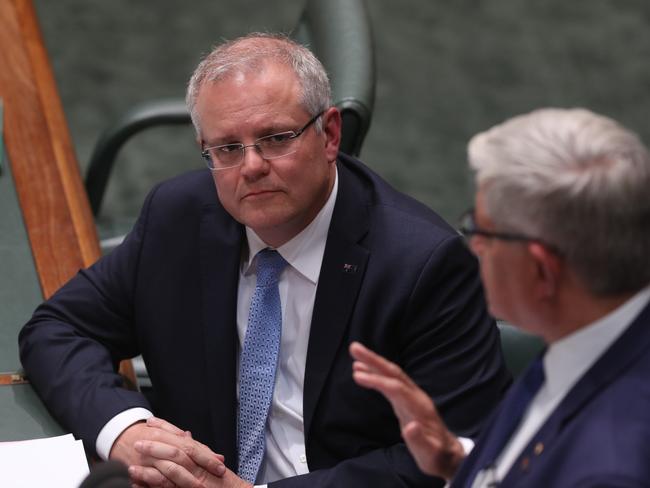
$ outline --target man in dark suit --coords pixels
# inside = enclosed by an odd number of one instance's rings
[[[358,384],[381,391],[391,401],[399,418],[405,440],[424,472],[452,479],[452,487],[648,487],[650,476],[650,303],[650,268],[648,264],[650,209],[650,154],[636,135],[610,119],[582,109],[567,110],[545,109],[512,119],[475,137],[469,144],[469,159],[477,180],[476,208],[468,214],[464,227],[473,250],[480,258],[481,272],[491,312],[544,339],[548,347],[512,387],[466,459],[458,439],[447,430],[428,394],[417,387],[399,367],[355,343],[350,350],[356,359],[354,377]]]
[[[199,65],[188,87],[188,104],[209,170],[196,171],[159,184],[147,198],[136,226],[120,247],[77,276],[39,308],[20,334],[21,358],[32,383],[56,417],[100,456],[128,462],[133,481],[152,486],[248,486],[255,482],[286,486],[431,486],[432,479],[419,471],[402,441],[390,408],[378,394],[358,388],[351,379],[350,340],[362,340],[399,363],[438,401],[444,416],[455,432],[474,436],[510,381],[499,348],[498,332],[485,307],[476,264],[459,235],[431,210],[395,190],[357,160],[338,154],[341,120],[338,110],[331,106],[328,80],[321,65],[308,50],[282,37],[255,34],[220,46]],[[140,393],[122,389],[114,368],[118,361],[142,353],[156,394],[158,419],[150,419],[150,406]],[[281,340],[246,349],[260,316],[274,316],[281,306]],[[263,406],[262,429],[249,434],[251,412],[241,409],[252,398]],[[269,255],[278,260],[276,280],[260,287],[255,283]],[[255,357],[261,364],[257,373],[249,371],[247,357],[261,350],[270,352]],[[257,300],[259,287],[273,291],[269,297]],[[270,373],[272,401],[262,386]],[[256,306],[266,300],[274,306],[259,312]]]

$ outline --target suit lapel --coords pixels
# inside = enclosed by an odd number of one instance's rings
[[[338,164],[339,186],[337,199],[329,230],[316,293],[309,340],[304,384],[303,405],[305,436],[307,437],[319,397],[344,335],[363,280],[369,251],[358,243],[368,230],[368,202],[365,196],[365,190],[354,178],[345,167]]]
[[[210,446],[217,452],[225,455],[227,463],[232,469],[236,469],[237,458],[236,439],[236,421],[237,415],[236,392],[237,342],[236,310],[238,283],[238,272],[243,234],[242,227],[226,214],[219,205],[205,205],[202,210],[199,239],[202,288],[202,316],[204,332],[204,351],[206,362],[207,393],[214,432],[215,446]]]
[[[521,477],[535,467],[535,463],[542,462],[544,453],[552,449],[554,440],[559,438],[563,430],[573,419],[577,417],[587,404],[606,389],[608,385],[615,381],[625,373],[638,359],[642,354],[647,354],[650,347],[650,336],[647,332],[647,328],[650,323],[650,304],[648,304],[630,326],[596,362],[574,386],[522,452],[503,481],[502,486],[514,486],[523,481]]]

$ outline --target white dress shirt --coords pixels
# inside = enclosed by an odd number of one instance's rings
[[[311,223],[295,237],[277,249],[288,264],[280,276],[279,285],[282,313],[282,333],[276,381],[266,432],[266,454],[261,466],[258,481],[265,483],[308,472],[304,434],[303,409],[303,389],[307,350],[316,291],[328,232],[338,191],[338,174],[336,173],[333,189],[326,203]],[[240,347],[244,340],[247,326],[249,309],[256,282],[253,263],[256,254],[268,246],[247,226],[248,253],[240,268],[237,307],[237,325]],[[113,444],[122,431],[134,423],[148,418],[153,414],[144,408],[132,408],[124,411],[112,418],[102,429],[97,437],[96,448],[98,455],[103,459],[107,459]]]
[[[480,472],[473,483],[472,488],[487,488],[492,482],[500,482],[508,473],[516,459],[571,389],[577,382],[632,323],[650,300],[650,287],[646,287],[616,309],[593,323],[550,345],[543,359],[545,381],[525,412],[521,422],[497,459],[494,468]]]

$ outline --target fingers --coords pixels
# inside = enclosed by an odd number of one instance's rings
[[[180,478],[185,485],[195,487],[198,482],[183,465],[191,466],[192,462],[182,450],[175,446],[157,441],[146,440],[135,442],[134,446],[135,450],[143,456],[147,461],[147,465],[134,465],[129,468],[129,474],[134,481],[149,486],[161,487],[165,488],[174,486],[177,481],[169,477],[173,474],[177,479]]]
[[[202,444],[197,441],[193,441],[191,445],[186,446],[185,452],[194,463],[208,472],[218,477],[222,477],[226,473],[226,468],[224,464],[224,456],[213,452],[210,448]]]
[[[163,419],[155,417],[149,417],[146,422],[147,426],[159,428],[169,433],[181,436],[187,436],[188,433],[191,438],[191,433],[188,431],[184,431],[172,424],[168,422]]]
[[[353,379],[361,386],[379,391],[391,404],[400,424],[404,426],[413,420],[418,420],[427,425],[437,425],[442,423],[438,416],[432,400],[427,393],[418,386],[399,366],[389,361],[357,342],[353,342],[350,347],[350,353],[356,360],[353,365]]]
[[[446,427],[440,418],[432,400],[398,365],[386,359],[357,342],[353,342],[349,348],[351,356],[355,359],[353,366],[353,379],[361,386],[379,391],[389,400],[402,428],[402,436],[421,470],[426,473],[451,478],[463,456],[461,447],[459,452],[458,441]]]
[[[164,442],[150,441],[137,441],[134,446],[137,451],[144,456],[148,456],[156,460],[167,461],[180,465],[186,470],[191,473],[197,474],[196,466],[218,477],[222,477],[226,471],[226,467],[223,463],[223,456],[215,454],[206,446],[196,441],[192,440],[190,442],[186,442],[180,446],[171,445]],[[155,460],[152,465],[159,468],[162,465]],[[169,469],[167,464],[165,464],[166,469]]]
[[[353,371],[353,379],[361,386],[368,388],[377,390],[389,398],[389,400],[401,394],[404,385],[401,380],[376,374],[371,372],[359,371]]]
[[[147,426],[161,429],[169,433],[182,437],[186,437],[192,440],[192,435],[190,431],[184,431],[163,419],[155,417],[150,417],[147,421]],[[223,455],[214,453],[206,446],[197,441],[195,441],[197,445],[201,446],[210,453],[210,460],[206,460],[206,463],[210,463],[213,457],[217,458],[221,465],[225,459]]]
[[[159,461],[156,467],[149,467],[133,465],[128,468],[129,475],[133,481],[135,486],[145,486],[151,488],[206,488],[203,484],[182,467],[168,461]]]
[[[120,450],[115,452],[116,456],[125,453],[122,457],[130,467],[129,472],[135,487],[140,486],[151,488],[172,488],[176,486],[183,488],[202,488],[204,480],[221,478],[226,471],[223,456],[213,453],[208,447],[193,439],[190,433],[182,430],[167,421],[157,418],[151,418],[146,421],[127,428],[121,436]]]
[[[391,362],[357,342],[353,342],[350,346],[350,353],[355,360],[353,364],[353,379],[361,386],[377,390],[386,396],[392,401],[396,395],[404,395],[409,388],[417,387],[412,381],[402,370],[399,366]]]
[[[355,371],[359,370],[383,374],[392,377],[400,377],[405,376],[400,367],[367,348],[358,342],[352,342],[349,349],[352,356],[356,361],[353,365]]]

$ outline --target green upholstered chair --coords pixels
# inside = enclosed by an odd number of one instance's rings
[[[369,16],[364,0],[308,0],[297,27],[292,34],[295,39],[310,48],[323,64],[330,78],[334,103],[341,110],[343,122],[341,149],[345,153],[358,156],[371,121],[375,94],[375,60]]]
[[[527,333],[511,325],[504,322],[498,322],[498,326],[500,331],[502,347],[507,365],[514,377],[518,376],[532,360],[544,347],[544,343],[540,338]]]

